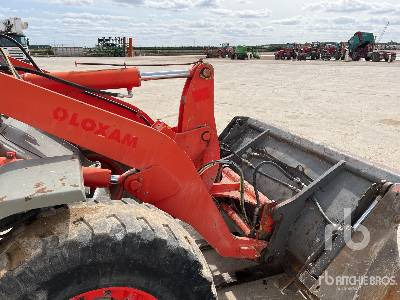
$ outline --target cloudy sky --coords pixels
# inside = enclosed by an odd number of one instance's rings
[[[375,0],[273,0],[269,1],[259,0],[29,0],[1,0],[0,17],[20,16],[30,24],[27,34],[33,44],[58,44],[81,46],[93,46],[99,36],[134,36],[135,44],[140,46],[167,45],[217,45],[223,42],[234,44],[263,44],[296,41],[300,42],[324,40],[335,41],[347,40],[356,30],[369,31],[379,34],[389,20],[390,25],[382,41],[395,40],[400,41],[400,0],[384,0],[383,2]]]

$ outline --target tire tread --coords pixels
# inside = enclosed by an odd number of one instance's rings
[[[71,267],[98,261],[104,261],[115,255],[144,255],[135,253],[139,243],[134,239],[138,238],[144,243],[151,243],[176,254],[171,259],[182,259],[185,263],[180,262],[184,267],[195,271],[194,281],[202,283],[195,289],[199,295],[208,295],[208,299],[214,299],[216,294],[209,268],[204,258],[189,234],[178,222],[169,215],[148,204],[142,204],[130,199],[118,201],[85,202],[55,209],[52,214],[42,214],[33,222],[20,230],[16,230],[6,245],[0,245],[0,295],[6,295],[5,299],[26,299],[28,295],[44,296],[40,286],[50,279],[46,274],[58,274],[68,271]],[[108,245],[100,248],[99,245]]]

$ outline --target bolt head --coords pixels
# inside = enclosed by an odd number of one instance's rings
[[[200,75],[202,78],[207,79],[211,78],[212,74],[212,73],[211,69],[210,69],[206,67],[207,68],[204,68],[201,70]]]
[[[203,141],[210,141],[211,137],[211,135],[209,131],[207,131],[203,133],[202,136],[201,135]]]

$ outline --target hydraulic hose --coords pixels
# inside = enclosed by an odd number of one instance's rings
[[[117,93],[113,93],[95,89],[77,84],[73,82],[65,80],[60,78],[41,71],[32,70],[28,68],[20,67],[16,66],[15,68],[16,70],[40,76],[69,86],[76,88],[85,92],[96,93],[117,97],[121,94]]]

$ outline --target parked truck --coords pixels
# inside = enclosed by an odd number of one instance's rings
[[[361,32],[359,31],[354,34],[348,42],[349,58],[350,56],[353,61],[357,61],[363,58],[367,61],[371,61],[378,62],[383,60],[387,62],[392,62],[396,60],[396,52],[377,50],[375,47],[375,37],[373,33],[365,32]]]
[[[29,46],[29,42],[25,35],[23,31],[28,28],[28,23],[21,20],[21,18],[13,17],[0,21],[0,32],[7,35],[15,40],[21,44],[26,51],[29,51],[28,46]],[[26,60],[27,58],[23,51],[17,47],[10,41],[4,38],[0,38],[0,45],[7,54],[12,57],[22,60]]]

